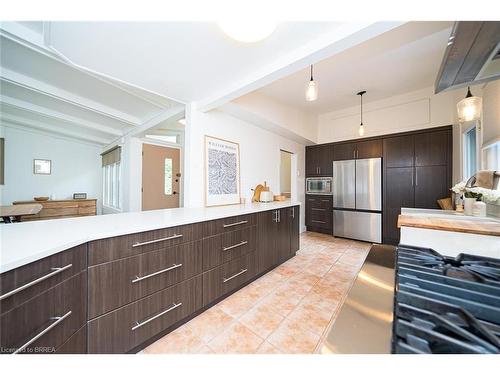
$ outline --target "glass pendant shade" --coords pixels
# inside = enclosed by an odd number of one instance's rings
[[[318,88],[316,83],[314,80],[310,80],[307,86],[306,91],[306,101],[313,101],[317,100],[318,96]]]
[[[462,99],[457,105],[458,118],[460,122],[464,122],[478,120],[481,116],[482,98],[474,96],[473,97],[469,89],[466,98]]]
[[[360,125],[358,131],[359,135],[362,136],[364,135],[364,126],[362,125]]]

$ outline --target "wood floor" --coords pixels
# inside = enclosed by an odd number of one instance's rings
[[[313,353],[330,321],[334,319],[368,252],[371,244],[336,238],[328,235],[306,232],[300,237],[300,249],[296,256],[234,294],[146,348],[140,353],[149,354],[168,354],[180,353],[203,354],[215,353],[219,354],[242,353],[280,354]]]

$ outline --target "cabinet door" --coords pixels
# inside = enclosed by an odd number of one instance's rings
[[[447,174],[448,166],[429,166],[425,167],[415,167],[415,208],[433,208],[438,209],[437,200],[451,196],[451,194],[449,190],[451,183]]]
[[[291,243],[290,248],[291,254],[295,254],[300,248],[300,206],[295,206],[290,208],[291,212],[292,219],[291,220]]]
[[[257,253],[258,257],[258,273],[261,273],[269,269],[278,262],[278,256],[276,248],[277,239],[277,233],[276,210],[265,211],[258,214],[258,228],[257,232],[258,242]]]
[[[447,164],[451,147],[451,130],[443,130],[443,131],[424,133],[415,135],[415,166],[422,166],[445,165]]]
[[[318,147],[316,146],[308,146],[310,147],[306,147],[306,177],[310,177],[319,175],[318,156]]]
[[[397,225],[398,216],[401,211],[401,207],[414,207],[414,179],[413,175],[414,171],[414,167],[406,167],[402,168],[386,168],[386,175],[384,200],[385,204],[384,219],[384,243],[397,244],[399,243],[400,231]]]
[[[319,175],[324,176],[332,176],[332,167],[334,147],[333,145],[323,145],[318,148],[318,161]]]
[[[290,208],[284,208],[279,210],[278,214],[277,233],[277,244],[278,262],[280,263],[290,257],[291,249],[291,240],[290,242],[292,221],[291,212]]]
[[[400,167],[412,167],[414,164],[414,135],[409,135],[407,136],[401,136],[388,138],[384,139],[383,148],[384,160],[384,164],[386,168]]]
[[[340,144],[336,144],[334,147],[333,152],[333,160],[346,160],[355,159],[356,143],[344,143]]]
[[[372,140],[366,141],[358,142],[356,146],[357,151],[356,154],[356,158],[359,159],[375,158],[382,157],[382,140]]]

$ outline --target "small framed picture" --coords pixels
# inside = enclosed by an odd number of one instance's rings
[[[74,193],[73,195],[73,199],[87,199],[87,193]]]
[[[205,202],[206,206],[215,206],[235,204],[240,204],[240,167],[239,144],[237,143],[209,136],[205,136]]]
[[[34,159],[33,173],[35,174],[50,175],[51,173],[51,160],[39,159]]]

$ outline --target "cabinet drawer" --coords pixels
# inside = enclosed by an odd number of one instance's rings
[[[247,215],[243,215],[220,219],[209,221],[203,223],[203,236],[206,237],[214,235],[248,227],[256,225],[256,215],[252,214]]]
[[[256,274],[256,266],[257,260],[255,251],[246,255],[224,264],[214,269],[203,274],[203,304],[206,305],[218,298],[238,288]]]
[[[202,272],[202,240],[197,241],[151,252],[144,254],[90,267],[89,271],[89,318],[92,318],[175,284]]]
[[[306,225],[315,227],[319,227],[327,229],[331,229],[333,224],[333,219],[332,215],[334,215],[330,212],[326,213],[313,211],[310,211],[307,216],[306,223]]]
[[[86,303],[87,293],[86,272],[82,272],[77,275],[50,289],[8,312],[1,315],[1,346],[2,352],[7,353],[18,350],[22,353],[51,353],[86,323]]]
[[[87,351],[87,327],[83,326],[58,348],[56,349],[55,354],[85,354]]]
[[[307,196],[306,199],[306,204],[308,208],[315,208],[326,209],[331,210],[333,205],[333,200],[331,196]]]
[[[84,244],[65,251],[42,259],[4,273],[0,275],[0,314],[3,314],[39,294],[80,272],[86,268],[86,253],[87,245]]]
[[[192,314],[202,306],[202,279],[200,275],[169,288],[163,290],[88,322],[88,353],[124,353],[131,350],[146,340],[163,331],[175,323]]]
[[[93,241],[89,243],[89,265],[95,265],[113,260],[136,255],[196,240],[201,238],[201,223],[198,223],[150,231]]]
[[[252,226],[246,228],[225,233],[203,239],[203,269],[208,270],[224,263],[230,261],[255,250],[256,246],[256,226]]]

